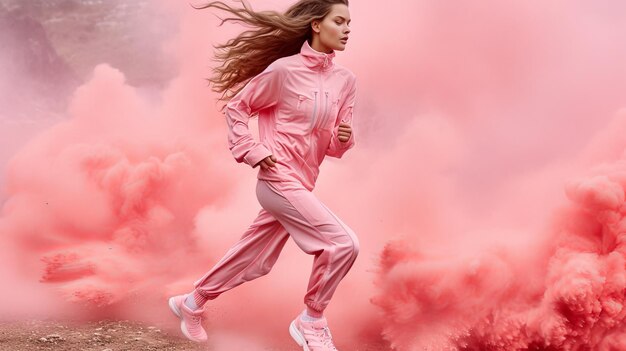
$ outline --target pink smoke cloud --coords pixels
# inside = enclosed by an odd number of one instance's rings
[[[556,255],[562,251],[557,239],[562,228],[554,222],[558,219],[579,223],[580,212],[570,208],[593,206],[587,202],[567,204],[581,196],[577,191],[562,192],[567,179],[583,174],[588,168],[625,152],[621,134],[623,123],[608,120],[624,104],[622,91],[626,82],[623,66],[626,51],[614,48],[625,28],[607,16],[610,9],[579,4],[565,6],[532,2],[514,5],[492,2],[477,4],[454,4],[446,2],[423,2],[407,5],[419,13],[417,40],[405,44],[396,64],[385,66],[386,72],[372,71],[374,85],[399,86],[397,100],[409,92],[416,94],[415,104],[426,113],[406,114],[396,105],[386,106],[394,128],[379,128],[371,135],[400,136],[401,144],[376,144],[384,161],[365,156],[359,161],[368,163],[364,175],[374,171],[387,185],[365,179],[358,182],[360,189],[378,189],[360,210],[376,213],[376,218],[396,218],[391,225],[365,219],[364,227],[396,238],[382,253],[377,280],[378,290],[372,301],[382,309],[385,339],[397,350],[484,349],[504,350],[539,347],[574,349],[588,344],[607,348],[619,341],[621,316],[608,310],[609,317],[593,325],[595,335],[585,335],[592,329],[551,310],[561,298],[570,302],[567,308],[582,310],[583,318],[594,318],[589,306],[605,300],[602,290],[619,291],[619,275],[604,273],[609,262],[583,259],[585,251],[572,253],[571,261]],[[455,143],[445,146],[449,133],[438,128],[429,132],[443,139],[431,141],[413,128],[414,120],[432,120],[436,110],[455,132]],[[615,183],[590,182],[588,196],[620,202]],[[411,67],[404,75],[392,75],[391,67]],[[611,301],[605,308],[619,310],[623,301]],[[435,159],[421,155],[425,148],[439,157]],[[581,285],[565,283],[577,279]],[[397,90],[384,90],[391,96]]]
[[[226,197],[218,189],[232,186],[233,180],[218,171],[211,174],[211,182],[203,182],[207,177],[207,167],[221,157],[204,151],[208,146],[190,130],[184,133],[168,127],[169,121],[139,98],[133,88],[126,86],[122,73],[107,66],[98,66],[91,81],[76,91],[70,110],[70,119],[51,128],[33,140],[9,164],[6,188],[10,196],[3,209],[3,222],[8,228],[4,236],[18,243],[29,254],[18,260],[20,266],[28,266],[33,274],[39,270],[32,258],[39,256],[44,265],[40,281],[61,283],[61,292],[70,300],[89,301],[99,305],[108,305],[120,301],[135,289],[147,289],[140,281],[161,285],[165,276],[171,276],[176,262],[193,253],[195,237],[191,235],[195,211],[209,201],[218,204]],[[144,277],[150,271],[161,278],[153,282]]]
[[[384,310],[386,323],[384,334],[396,350],[426,349],[439,350],[452,349],[486,349],[501,350],[543,348],[566,350],[578,349],[583,346],[601,350],[617,350],[626,315],[623,292],[626,287],[626,274],[623,268],[626,262],[624,205],[626,180],[626,158],[598,167],[590,174],[567,185],[567,194],[572,203],[556,213],[545,243],[536,242],[525,245],[491,245],[480,251],[438,255],[407,246],[405,242],[388,243],[381,257],[378,285],[380,292],[372,301]]]

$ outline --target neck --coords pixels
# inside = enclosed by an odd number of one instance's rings
[[[315,50],[316,51],[328,54],[332,53],[333,50],[330,48],[322,44],[318,37],[314,37],[312,41],[311,48]]]

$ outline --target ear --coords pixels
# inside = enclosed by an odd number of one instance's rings
[[[311,22],[311,25],[312,29],[314,32],[319,34],[320,32],[320,22],[321,21],[315,20]]]

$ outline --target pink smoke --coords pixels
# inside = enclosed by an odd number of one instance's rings
[[[479,251],[442,255],[429,254],[423,250],[407,247],[406,243],[396,242],[387,245],[381,257],[378,285],[381,292],[372,301],[384,310],[387,323],[383,334],[397,350],[430,349],[487,349],[491,350],[542,349],[576,350],[584,346],[599,350],[618,350],[624,347],[624,337],[626,273],[623,268],[626,263],[626,221],[625,216],[626,158],[598,166],[588,175],[567,185],[567,193],[572,203],[557,213],[542,245],[492,245]]]
[[[123,74],[109,67],[101,65],[95,69],[93,79],[76,92],[70,110],[70,119],[55,126],[31,141],[9,165],[6,188],[10,196],[3,209],[3,223],[6,233],[5,238],[17,243],[28,254],[20,259],[19,266],[37,275],[42,282],[63,283],[59,290],[68,300],[89,301],[98,305],[108,305],[119,301],[135,291],[141,291],[156,276],[160,285],[164,276],[174,275],[176,263],[193,253],[195,239],[192,234],[193,214],[209,200],[218,205],[225,196],[218,189],[231,186],[233,181],[218,171],[211,174],[211,183],[202,182],[207,178],[206,168],[221,157],[201,150],[211,148],[188,130],[177,130],[171,121],[138,97],[133,89],[125,85]],[[45,264],[41,267],[32,259],[33,255]]]
[[[412,121],[402,134],[402,147],[387,153],[419,163],[421,169],[402,168],[404,174],[391,176],[399,191],[376,199],[407,219],[396,240],[387,243],[380,258],[376,283],[378,290],[371,302],[383,309],[383,334],[395,350],[445,350],[586,349],[618,350],[623,336],[623,254],[619,248],[623,207],[623,113],[608,121],[624,103],[623,93],[626,77],[622,64],[626,51],[614,46],[626,32],[624,26],[609,14],[618,9],[579,3],[551,4],[532,2],[514,4],[489,1],[478,3],[423,2],[416,5],[424,31],[417,31],[420,56],[407,49],[405,57],[417,59],[414,71],[421,75],[403,75],[397,79],[415,79],[421,104],[437,112],[415,116],[413,120],[441,120],[438,113],[453,121],[432,130],[428,135],[443,135],[443,139],[428,143]],[[458,136],[454,144],[448,143],[450,132]],[[433,152],[434,157],[423,157],[423,149]],[[589,175],[586,170],[605,161]],[[395,160],[386,160],[378,164],[391,165]],[[399,181],[410,177],[413,183]]]

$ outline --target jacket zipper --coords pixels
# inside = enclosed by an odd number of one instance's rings
[[[317,99],[317,91],[314,91],[314,107],[311,119],[311,129],[314,130],[315,128],[316,117],[318,104]]]
[[[317,130],[323,126],[327,112],[327,110],[329,94],[327,91],[324,91],[323,82],[322,76],[323,72],[320,72],[318,78],[319,76],[319,87],[320,95],[323,90],[324,92],[326,97],[323,112],[323,114],[319,116],[318,117],[315,121],[313,130]]]
[[[319,121],[327,114],[328,96],[328,92],[325,92],[326,100],[325,99],[324,111],[321,116],[316,116],[318,109],[318,101],[317,97],[318,95],[318,91],[314,91],[314,108],[312,116],[312,126],[311,131],[309,134],[309,147],[311,144],[311,139],[314,132],[318,130],[319,127],[323,125],[323,122]],[[320,72],[319,76],[319,92],[324,91],[323,87],[322,72]],[[309,157],[310,157],[312,150],[309,150]]]
[[[325,96],[326,96],[324,108],[324,113],[322,116],[323,119],[321,120],[320,124],[320,128],[324,126],[327,113],[328,113],[328,103],[329,95],[328,91],[325,91]]]

